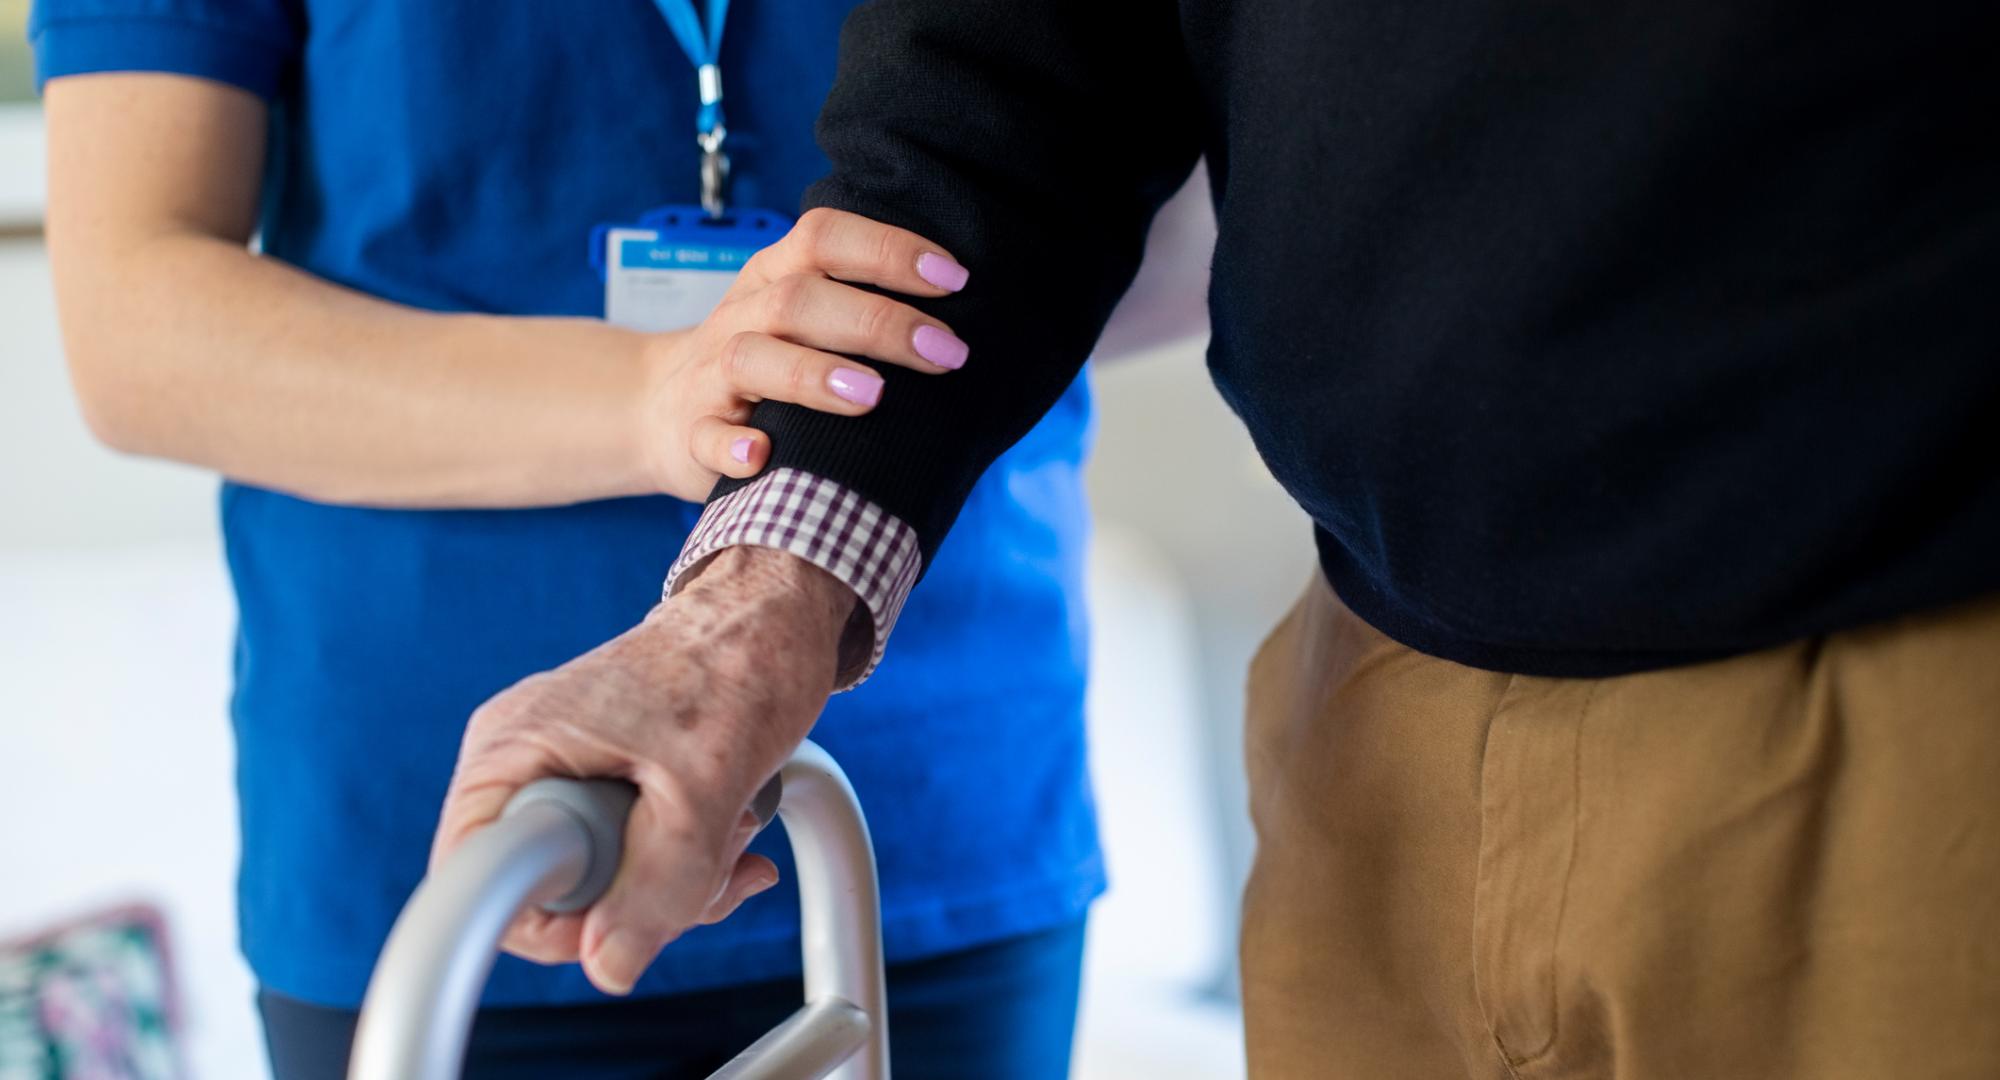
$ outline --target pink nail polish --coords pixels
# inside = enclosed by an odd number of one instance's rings
[[[919,275],[934,286],[953,292],[961,291],[969,277],[969,271],[953,260],[938,253],[926,252],[918,257],[916,267]]]
[[[954,370],[963,366],[969,354],[969,346],[955,335],[935,326],[926,325],[918,327],[913,336],[913,345],[916,352],[925,359],[940,367]]]
[[[750,455],[754,440],[748,437],[742,437],[733,441],[730,448],[731,457],[739,463],[748,464],[750,460]]]
[[[865,406],[873,406],[879,401],[884,381],[875,373],[844,368],[837,368],[828,377],[828,386],[838,396],[848,401]]]

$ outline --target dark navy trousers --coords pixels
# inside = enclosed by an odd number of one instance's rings
[[[1067,1075],[1079,991],[1085,925],[1078,924],[888,968],[891,1069],[897,1080],[1059,1080]],[[574,1005],[485,1009],[475,1019],[465,1073],[468,1080],[685,1080],[702,1079],[798,1008],[803,998],[797,979],[681,995]],[[312,1005],[266,991],[257,996],[275,1080],[342,1080],[356,1022],[356,1011]]]

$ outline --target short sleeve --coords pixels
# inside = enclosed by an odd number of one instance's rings
[[[38,91],[50,79],[79,74],[132,71],[181,74],[213,80],[244,89],[268,101],[274,98],[300,55],[303,42],[303,17],[290,0],[35,0],[27,31],[35,59]]]

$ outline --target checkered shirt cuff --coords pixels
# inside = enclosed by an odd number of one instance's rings
[[[840,484],[796,469],[778,468],[707,506],[670,571],[663,594],[670,598],[712,557],[730,546],[761,546],[787,551],[821,568],[853,589],[860,600],[842,641],[837,689],[849,689],[865,680],[882,658],[886,642],[922,566],[918,537],[908,525]]]

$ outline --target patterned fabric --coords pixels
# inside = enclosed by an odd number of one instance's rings
[[[152,909],[135,907],[114,910],[17,943],[0,944],[0,1080],[176,1080],[184,1075],[174,1041],[175,1005],[162,920]]]
[[[863,682],[881,660],[890,633],[921,569],[917,535],[905,523],[843,486],[797,469],[778,468],[709,505],[669,572],[664,594],[671,598],[694,571],[725,548],[744,545],[774,548],[798,555],[854,589],[873,627],[851,628],[843,644],[837,689],[846,690]]]

